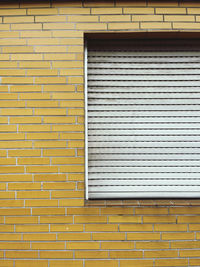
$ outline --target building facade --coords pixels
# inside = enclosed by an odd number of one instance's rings
[[[84,161],[84,43],[85,33],[115,33],[118,39],[127,32],[133,38],[141,37],[150,38],[154,36],[164,39],[169,36],[197,37],[200,30],[200,2],[187,0],[174,1],[166,0],[102,0],[73,0],[60,0],[44,1],[0,1],[0,49],[1,53],[0,60],[0,165],[0,266],[5,267],[91,267],[96,266],[115,267],[150,266],[154,267],[189,266],[200,266],[200,201],[196,199],[165,199],[85,200]]]

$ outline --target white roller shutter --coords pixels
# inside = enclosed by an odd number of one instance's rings
[[[87,60],[86,125],[86,160],[87,198],[91,199],[126,198],[159,198],[200,197],[200,40],[170,40],[104,40],[90,41],[86,55]]]

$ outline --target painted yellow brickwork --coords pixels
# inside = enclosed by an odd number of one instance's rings
[[[7,267],[101,267],[190,266],[200,266],[200,202],[196,200],[175,200],[96,201],[85,203],[84,198],[84,141],[83,48],[83,31],[145,32],[150,31],[200,31],[200,2],[189,0],[115,0],[56,0],[48,1],[38,0],[36,1],[0,1],[0,8],[0,130],[0,267]]]

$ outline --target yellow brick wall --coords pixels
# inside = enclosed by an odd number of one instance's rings
[[[200,266],[200,200],[174,200],[96,201],[84,203],[84,132],[83,57],[83,31],[129,31],[133,32],[160,31],[200,31],[200,2],[189,0],[184,1],[158,0],[107,0],[103,1],[97,0],[80,1],[76,0],[42,1],[0,1],[0,8],[0,127],[0,267],[100,267],[191,266]]]

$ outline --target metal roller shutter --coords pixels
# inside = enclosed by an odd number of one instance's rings
[[[163,198],[200,197],[200,40],[176,40],[172,39],[162,40],[104,40],[90,41],[86,52],[87,62],[87,74],[86,83],[87,87],[86,98],[86,156],[87,198],[91,199],[126,198]]]

